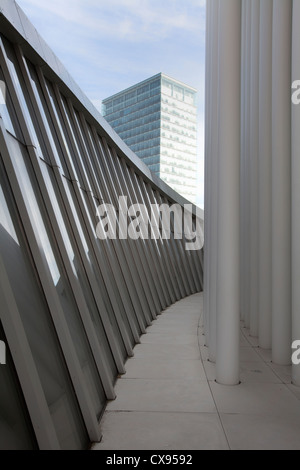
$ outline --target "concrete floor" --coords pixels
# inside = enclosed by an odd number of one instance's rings
[[[169,308],[155,320],[134,350],[135,356],[128,360],[126,366],[127,373],[118,380],[116,387],[117,399],[109,403],[102,420],[103,437],[101,443],[93,445],[93,450],[158,450],[251,449],[300,449],[300,389],[291,385],[291,368],[276,366],[271,363],[270,352],[259,349],[256,340],[250,337],[248,330],[241,326],[241,385],[235,387],[221,386],[215,382],[215,366],[208,361],[208,352],[205,345],[202,327],[202,294],[196,294],[177,303]]]

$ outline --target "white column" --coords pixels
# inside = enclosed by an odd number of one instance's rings
[[[204,296],[203,300],[204,330],[206,336],[206,340],[208,343],[209,325],[209,277],[210,269],[209,262],[210,264],[209,253],[210,246],[209,219],[209,196],[211,188],[209,177],[210,177],[209,165],[210,163],[210,136],[211,130],[210,126],[211,120],[210,121],[211,107],[210,93],[211,71],[211,53],[210,48],[212,31],[211,28],[211,0],[207,0],[206,9],[206,55],[205,90],[205,200],[204,223]]]
[[[244,191],[246,178],[245,165],[245,149],[246,151],[245,138],[246,133],[245,126],[246,121],[245,116],[246,112],[245,99],[246,89],[245,85],[246,79],[246,27],[247,23],[246,12],[246,0],[242,0],[242,28],[241,32],[242,36],[241,45],[241,150],[240,173],[240,193],[241,197],[240,206],[240,306],[241,320],[245,321],[245,255],[246,251],[245,240],[245,219],[244,215],[245,211],[245,193]]]
[[[244,244],[245,248],[244,257],[244,313],[245,325],[248,329],[250,326],[250,251],[250,243],[251,239],[250,234],[250,180],[249,176],[250,170],[250,105],[251,101],[250,92],[251,62],[251,15],[252,5],[251,1],[246,0],[246,59],[245,82],[245,177],[243,190],[244,196]]]
[[[272,113],[273,118],[272,127],[272,236],[272,307],[273,311],[272,324],[272,358],[274,363],[285,365],[290,364],[291,360],[291,222],[291,82],[291,40],[292,0],[273,0],[273,59],[272,74],[273,78],[272,97],[273,108]]]
[[[211,147],[210,162],[211,176],[210,180],[211,184],[210,199],[210,241],[211,245],[210,254],[210,275],[209,292],[210,290],[209,303],[210,307],[209,314],[210,329],[209,330],[209,359],[212,363],[216,361],[216,318],[217,286],[217,260],[218,240],[217,236],[218,230],[217,222],[218,200],[218,136],[216,130],[211,136]],[[211,86],[213,91],[211,99],[211,129],[218,121],[218,43],[219,21],[219,0],[212,0],[211,10],[212,18],[212,26],[211,63]]]
[[[259,344],[261,348],[267,349],[271,349],[272,343],[272,229],[272,89],[271,85],[272,81],[272,28],[273,0],[264,0],[260,2],[260,54],[259,77],[259,173],[258,177],[259,185],[259,241],[258,245],[259,263],[258,270],[259,292],[258,306],[259,316]]]
[[[259,30],[260,0],[251,0],[252,4],[251,19],[251,72],[250,95],[251,96],[250,105],[251,120],[250,125],[250,205],[250,224],[249,228],[250,234],[250,334],[255,337],[258,336],[258,291],[259,287],[258,282],[258,225],[259,221],[258,214],[259,207],[258,202],[258,147],[259,125]]]
[[[292,341],[300,340],[300,290],[299,286],[300,274],[300,251],[299,247],[300,239],[300,186],[299,182],[300,168],[300,104],[296,105],[292,105]],[[294,0],[293,5],[293,36],[292,59],[292,83],[296,80],[300,80],[300,57],[299,53],[300,35],[300,31],[299,27],[300,21],[300,0]],[[293,365],[292,370],[292,383],[300,387],[300,365]]]
[[[217,343],[216,376],[218,383],[230,385],[239,384],[239,258],[239,212],[240,168],[240,87],[241,75],[240,71],[241,59],[241,0],[221,0],[219,8],[219,130],[219,183],[218,206],[218,228],[217,319]]]

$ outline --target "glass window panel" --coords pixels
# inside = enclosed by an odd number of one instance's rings
[[[44,179],[46,183],[48,192],[52,203],[64,242],[66,248],[68,253],[73,272],[76,277],[81,288],[97,335],[102,353],[106,359],[106,363],[110,365],[111,380],[113,380],[116,375],[116,369],[109,345],[98,310],[84,271],[79,254],[76,248],[73,249],[72,245],[60,207],[59,201],[56,195],[55,189],[56,184],[54,179],[53,170],[46,165],[42,163],[41,166]],[[58,188],[56,190],[58,193]]]
[[[62,96],[62,102],[65,114],[72,137],[72,142],[76,150],[79,160],[78,164],[77,162],[79,180],[81,187],[87,190],[91,190],[89,184],[89,180],[83,160],[83,153],[80,146],[76,132],[66,99]],[[75,153],[74,155],[74,161],[75,159]],[[84,180],[85,177],[85,182]]]
[[[36,273],[33,268],[33,264],[30,253],[23,234],[13,198],[5,176],[5,171],[1,164],[0,180],[1,188],[0,194],[2,210],[0,214],[0,244],[2,256],[24,327],[45,395],[53,422],[61,447],[67,449],[86,448],[88,444],[88,439],[86,431],[74,392],[48,309],[41,286]]]
[[[104,249],[101,246],[103,242],[99,240],[96,234],[96,228],[98,221],[96,215],[97,208],[97,204],[95,200],[92,201],[92,207],[91,205],[88,196],[86,192],[82,191],[82,200],[84,204],[85,208],[85,212],[88,216],[91,227],[99,248],[100,250]],[[120,294],[117,289],[115,295],[119,304],[123,320],[128,330],[128,334],[133,342],[133,337],[128,321],[127,317],[124,311],[123,302]],[[103,243],[106,243],[107,255],[109,258],[109,262],[113,263],[117,262],[116,258],[116,254],[114,250],[113,245],[108,239]],[[109,268],[107,271],[112,283],[115,284],[116,282],[114,278],[112,270]]]
[[[39,81],[35,70],[32,64],[28,61],[27,61],[31,79],[31,81],[35,94],[36,99],[38,104],[39,110],[41,114],[43,126],[51,145],[51,149],[54,155],[56,163],[59,167],[63,169],[67,176],[69,176],[64,160],[61,147],[53,124],[51,119]]]
[[[17,90],[20,101],[33,139],[33,144],[35,145],[40,156],[49,162],[49,159],[45,143],[43,139],[42,134],[31,103],[28,92],[26,88],[25,83],[23,78],[14,52],[9,42],[3,37],[3,41],[5,48],[7,56],[9,62],[11,75],[15,86]]]
[[[24,143],[24,140],[16,114],[10,95],[7,85],[5,81],[2,69],[0,67],[0,78],[2,85],[0,88],[0,113],[3,119],[6,129],[13,135],[18,139]]]
[[[103,389],[80,317],[77,306],[70,287],[61,261],[56,247],[52,239],[50,242],[51,231],[51,227],[46,225],[46,219],[43,206],[39,200],[39,196],[34,185],[34,179],[30,165],[26,166],[24,158],[25,150],[14,139],[14,148],[11,154],[17,172],[17,176],[20,183],[24,199],[31,218],[32,224],[38,239],[41,252],[45,254],[60,301],[62,306],[78,356],[79,361],[95,408],[95,412],[99,418],[105,402]]]
[[[81,150],[83,144],[85,152],[85,156],[82,151],[80,153],[79,151],[79,156],[81,163],[82,166],[85,172],[86,177],[95,196],[98,194],[94,185],[92,175],[93,175],[95,179],[95,175],[91,163],[89,152],[89,149],[86,142],[86,138],[85,133],[83,129],[79,115],[79,114],[74,108],[74,114],[77,125],[76,131],[79,131],[81,137],[80,148]]]
[[[82,134],[84,139],[85,144],[89,157],[89,165],[90,171],[96,184],[95,195],[97,195],[102,199],[101,193],[101,189],[99,186],[99,181],[97,175],[97,171],[95,167],[95,163],[94,159],[92,143],[91,144],[90,138],[91,128],[88,122],[86,122],[87,128],[87,134],[83,132]]]
[[[117,340],[121,349],[124,360],[127,356],[126,352],[121,335],[119,329],[117,325],[115,317],[111,304],[102,276],[101,272],[99,269],[92,249],[90,249],[87,241],[83,231],[82,225],[79,219],[78,214],[80,213],[77,202],[74,201],[72,195],[74,192],[71,182],[64,178],[64,183],[65,189],[75,220],[76,225],[80,233],[81,240],[83,241],[84,248],[91,268],[95,276],[97,282],[111,323]]]
[[[66,154],[68,158],[68,162],[72,169],[74,176],[76,180],[80,181],[80,172],[77,164],[76,164],[74,152],[72,147],[72,143],[69,137],[63,117],[60,109],[52,86],[50,82],[46,79],[46,84],[52,106],[53,110],[55,114],[57,125],[58,125],[65,149]],[[70,177],[70,174],[67,168],[66,162],[64,162],[63,172],[65,176]]]

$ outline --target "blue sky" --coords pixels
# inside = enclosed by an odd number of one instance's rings
[[[23,10],[92,102],[100,109],[101,100],[157,73],[163,72],[198,89],[199,137],[199,191],[198,204],[203,207],[203,157],[205,46],[205,0],[16,0]]]

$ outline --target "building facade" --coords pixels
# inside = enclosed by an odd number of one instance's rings
[[[108,98],[103,100],[103,114],[105,118],[124,141],[142,160],[152,171],[186,199],[195,203],[196,199],[197,169],[197,110],[196,106],[197,90],[164,74],[160,73],[152,77]]]

